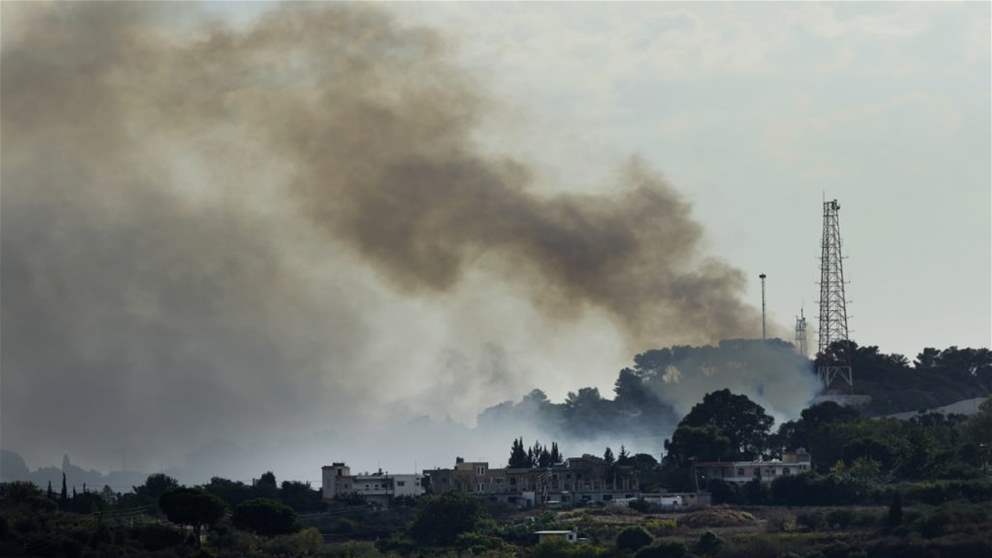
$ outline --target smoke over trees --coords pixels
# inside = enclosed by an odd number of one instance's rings
[[[534,390],[517,403],[507,402],[487,409],[479,417],[479,428],[535,425],[573,447],[578,444],[591,448],[601,441],[612,443],[620,440],[637,449],[660,452],[663,439],[671,433],[677,423],[708,393],[721,386],[756,402],[778,419],[798,416],[816,393],[819,386],[810,362],[796,352],[791,344],[778,340],[727,340],[716,346],[683,346],[647,351],[634,357],[634,367],[621,370],[616,381],[612,398],[604,398],[596,388],[585,387],[570,393],[562,403],[552,403],[542,391]]]
[[[456,369],[447,383],[437,381],[437,359],[450,346],[467,346],[470,329],[481,346],[513,336],[521,321],[534,321],[520,337],[538,346],[584,315],[598,315],[617,331],[624,350],[667,342],[705,343],[753,331],[757,313],[739,299],[746,281],[739,271],[700,254],[702,231],[686,203],[667,182],[635,160],[622,169],[617,190],[609,195],[545,195],[527,163],[480,149],[475,136],[492,103],[450,63],[445,38],[429,29],[404,27],[376,8],[351,5],[294,5],[272,9],[247,26],[224,27],[162,5],[82,3],[48,5],[4,5],[2,80],[3,201],[2,208],[4,443],[55,453],[114,455],[122,448],[144,448],[150,438],[164,455],[179,455],[213,439],[229,440],[262,423],[293,431],[325,422],[361,421],[413,392],[431,409],[439,402],[476,409],[527,384],[526,371],[497,368],[485,379]],[[624,422],[595,391],[579,391],[562,410],[547,414],[560,431]],[[534,310],[533,316],[496,316],[474,302],[497,294]],[[669,411],[635,403],[649,393],[623,377],[621,404],[670,421]]]

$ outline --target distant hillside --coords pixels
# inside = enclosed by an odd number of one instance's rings
[[[925,412],[930,412],[948,415],[952,414],[969,416],[977,414],[982,403],[988,400],[986,396],[962,400],[945,406],[919,411],[913,411],[888,415],[887,418],[894,418],[902,420],[907,420]]]
[[[58,489],[61,485],[63,472],[65,473],[67,485],[81,490],[85,484],[91,488],[99,489],[106,485],[118,492],[130,492],[133,486],[142,484],[147,477],[147,473],[135,471],[113,471],[106,473],[95,470],[88,470],[71,463],[68,455],[64,455],[61,467],[49,466],[41,467],[31,470],[22,456],[12,450],[0,449],[0,482],[23,481],[30,481],[42,488],[46,488],[49,482]]]

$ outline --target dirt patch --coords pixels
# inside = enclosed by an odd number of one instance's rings
[[[690,513],[678,518],[678,525],[693,528],[720,527],[737,527],[750,526],[756,524],[756,519],[751,513],[727,508],[711,508]]]

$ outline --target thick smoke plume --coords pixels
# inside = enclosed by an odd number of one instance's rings
[[[71,3],[39,6],[4,3],[2,39],[3,444],[60,456],[69,445],[106,456],[154,443],[162,455],[252,431],[312,428],[315,423],[353,424],[369,417],[385,418],[382,404],[413,400],[447,402],[474,408],[542,382],[491,342],[524,335],[537,347],[568,336],[562,329],[590,314],[607,318],[628,350],[668,343],[702,343],[749,334],[758,322],[754,310],[740,301],[745,281],[739,270],[699,256],[702,228],[690,217],[690,208],[665,181],[635,161],[624,166],[614,195],[544,195],[526,161],[510,160],[477,147],[481,124],[491,109],[482,89],[452,66],[444,38],[431,30],[406,27],[378,9],[354,5],[293,5],[270,10],[248,26],[206,24],[191,5],[126,3]],[[506,316],[475,300],[524,301],[537,312]],[[471,354],[497,363],[460,365],[451,345]]]

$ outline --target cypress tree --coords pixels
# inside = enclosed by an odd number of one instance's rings
[[[54,492],[52,486],[51,480],[49,480],[48,483],[46,493],[47,498],[55,500],[54,499]]]
[[[62,479],[62,485],[60,498],[63,503],[68,499],[67,485],[65,472],[63,472]]]
[[[511,453],[508,466],[512,468],[525,468],[530,466],[530,462],[526,451],[524,450],[523,439],[519,438],[520,439],[514,439],[511,449]]]

